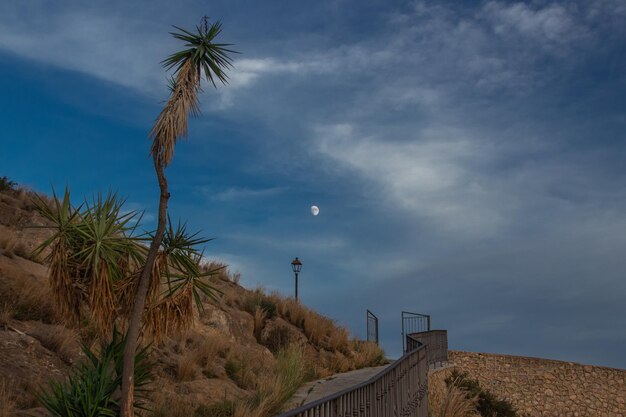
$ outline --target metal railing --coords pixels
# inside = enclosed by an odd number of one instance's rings
[[[367,381],[337,393],[282,414],[277,417],[382,417],[409,416],[427,417],[428,413],[427,406],[427,379],[428,365],[426,348],[423,346],[415,350],[407,353],[373,378]]]
[[[408,334],[406,342],[408,350],[413,350],[422,346],[426,346],[429,365],[434,365],[441,364],[448,361],[448,347],[447,330],[430,330],[430,331]]]
[[[411,344],[411,349],[381,372],[367,381],[347,389],[282,414],[277,417],[428,417],[428,370],[430,364],[447,357],[447,331],[431,331],[429,332],[407,334],[407,344]],[[442,350],[446,346],[445,355]],[[433,346],[429,348],[431,342]]]
[[[407,335],[420,332],[426,332],[431,330],[431,320],[430,315],[421,314],[403,311],[402,312],[402,332],[403,352],[408,352],[408,347],[406,342],[408,341]]]
[[[378,319],[379,318],[375,315],[368,309],[366,310],[367,324],[367,341],[376,343],[378,346],[379,342]]]

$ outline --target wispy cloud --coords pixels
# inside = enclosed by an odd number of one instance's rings
[[[214,194],[209,191],[206,192],[215,200],[225,202],[229,202],[247,199],[255,199],[278,195],[287,189],[283,187],[276,187],[260,189],[254,189],[243,187],[232,187]]]

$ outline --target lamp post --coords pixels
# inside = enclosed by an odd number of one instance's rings
[[[297,302],[298,300],[298,275],[301,270],[302,266],[302,264],[300,260],[299,260],[297,256],[291,263],[292,267],[293,272],[294,270],[295,276],[295,298]]]

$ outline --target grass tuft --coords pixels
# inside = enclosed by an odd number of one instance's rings
[[[42,325],[36,326],[30,333],[30,335],[38,340],[47,349],[54,352],[65,362],[71,364],[73,360],[79,353],[79,339],[77,333],[61,325]]]
[[[6,380],[0,378],[0,417],[13,417],[16,410],[17,404],[16,399],[10,389],[11,384]]]

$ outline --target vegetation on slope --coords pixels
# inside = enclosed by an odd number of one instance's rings
[[[201,293],[202,310],[194,312],[194,325],[179,334],[168,335],[151,346],[150,358],[155,366],[145,416],[268,416],[280,409],[283,403],[303,381],[362,367],[380,364],[385,358],[377,346],[365,342],[352,340],[346,330],[302,304],[278,294],[267,294],[262,289],[248,290],[238,284],[239,277],[216,263],[201,266],[203,272],[219,270],[208,278],[208,283],[223,295],[215,301]],[[0,193],[0,358],[0,400],[6,409],[34,411],[39,405],[34,395],[50,379],[62,382],[66,376],[88,359],[81,351],[81,343],[97,352],[103,338],[89,314],[72,323],[64,319],[54,304],[48,277],[48,266],[44,262],[46,251],[37,257],[31,255],[34,248],[51,236],[48,230],[29,226],[50,225],[50,221],[38,214],[33,203],[34,193],[14,186]]]

